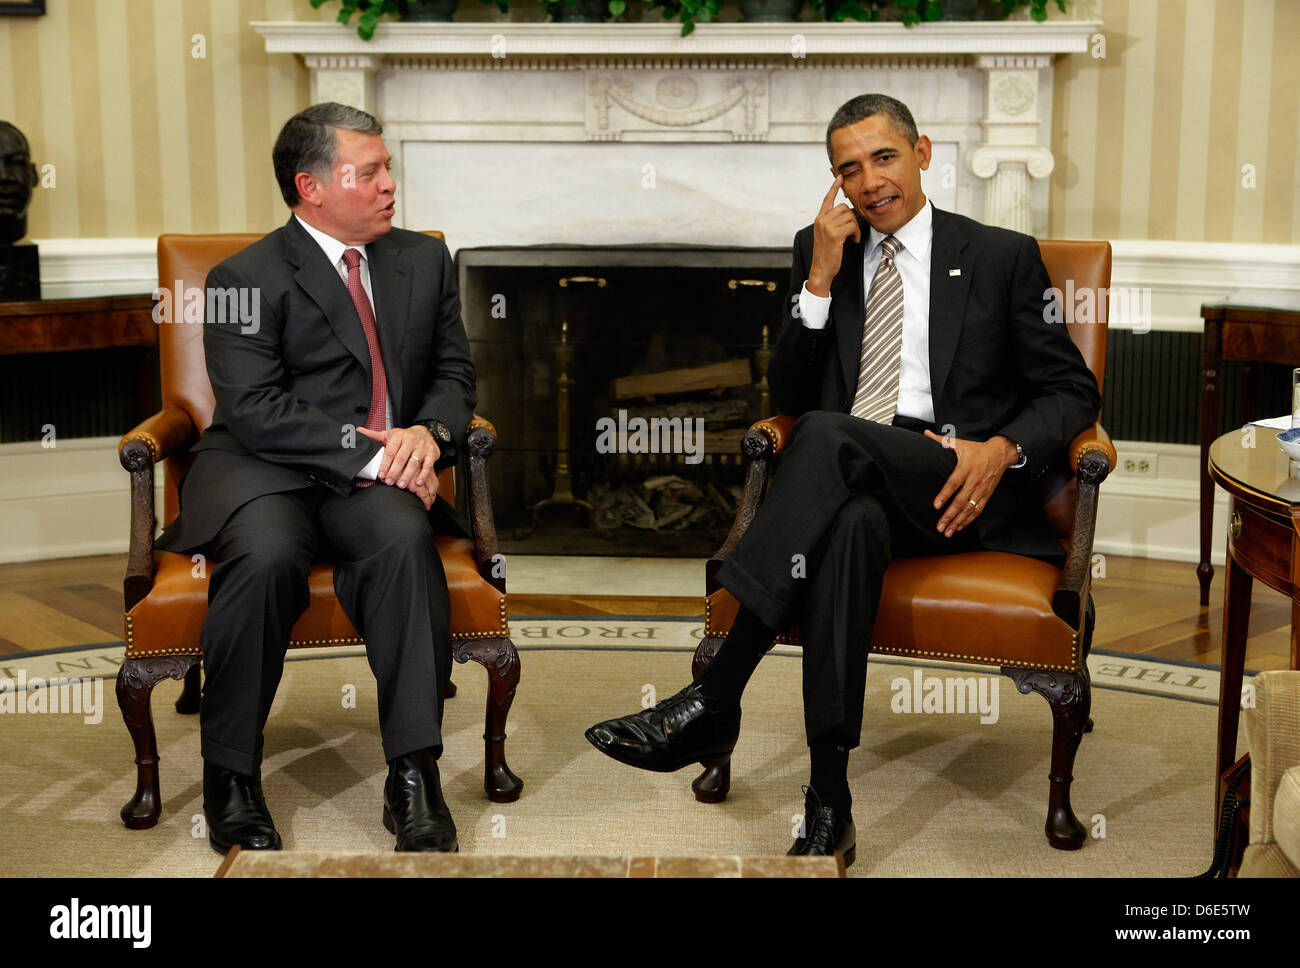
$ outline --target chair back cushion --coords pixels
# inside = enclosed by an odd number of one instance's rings
[[[260,234],[161,234],[157,244],[159,289],[168,290],[171,309],[167,322],[160,325],[159,344],[162,407],[179,407],[188,414],[201,434],[212,422],[215,402],[206,370],[202,334],[203,313],[206,306],[205,279],[212,268],[260,239]],[[178,485],[194,458],[187,452],[166,459],[164,474],[164,523],[169,524],[179,512]],[[439,476],[439,492],[454,504],[455,500],[453,473],[448,467]],[[443,233],[431,230],[428,234],[443,240]]]
[[[1067,331],[1096,379],[1099,389],[1104,387],[1108,310],[1112,257],[1110,242],[1104,241],[1039,240],[1040,252],[1053,287],[1058,291]],[[1046,511],[1059,537],[1068,542],[1073,526],[1077,491],[1074,477],[1067,473],[1049,471],[1044,477],[1042,492]]]

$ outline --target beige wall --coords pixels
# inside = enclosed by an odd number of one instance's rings
[[[151,237],[161,232],[266,231],[283,221],[284,209],[270,172],[270,148],[282,121],[309,101],[308,74],[296,57],[265,54],[261,38],[245,26],[252,20],[330,19],[330,11],[313,12],[306,0],[52,0],[45,18],[0,18],[0,117],[14,122],[31,138],[36,162],[55,165],[56,188],[38,191],[29,220],[29,235],[40,238]],[[1052,176],[1050,234],[1056,237],[1300,243],[1300,0],[1079,0],[1075,15],[1105,21],[1106,58],[1072,54],[1057,61],[1052,145],[1058,164]],[[191,37],[205,36],[207,58],[193,58]],[[1243,188],[1241,168],[1254,165],[1256,188]],[[477,0],[461,0],[471,16],[481,16]]]
[[[305,0],[51,0],[46,17],[0,17],[0,118],[15,122],[31,139],[35,163],[55,165],[56,188],[37,192],[29,218],[29,235],[36,238],[151,237],[163,232],[246,231],[271,230],[287,216],[271,173],[270,150],[282,121],[309,102],[308,74],[297,58],[264,53],[262,39],[246,27],[253,20],[309,19],[315,15]],[[192,57],[192,36],[206,37],[206,58]]]
[[[1300,124],[1300,2],[1296,0],[1100,0],[1093,9],[1105,25],[1106,57],[1098,60],[1084,53],[1061,58],[1055,68],[1052,148],[1058,158],[1051,185],[1050,235],[1056,237],[1300,244],[1300,158],[1297,153]],[[1242,168],[1254,165],[1255,188],[1244,187]]]

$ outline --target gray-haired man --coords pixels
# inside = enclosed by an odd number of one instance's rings
[[[170,551],[204,550],[212,563],[208,612],[202,636],[206,679],[201,711],[205,811],[214,848],[278,849],[282,842],[264,802],[260,778],[264,727],[281,674],[291,628],[308,604],[307,575],[314,561],[332,561],[337,598],[363,639],[378,686],[380,727],[389,771],[382,816],[401,850],[457,850],[456,831],[440,789],[436,759],[441,752],[442,689],[451,667],[448,590],[434,542],[435,530],[467,530],[448,502],[437,500],[437,470],[456,459],[476,400],[475,383],[450,255],[442,241],[392,227],[395,187],[378,120],[362,111],[329,102],[306,109],[286,122],[272,152],[277,179],[292,215],[284,226],[211,270],[206,287],[239,292],[242,298],[217,302],[205,324],[204,347],[216,408],[182,488],[182,513],[159,543]],[[230,315],[247,304],[257,311],[256,325]]]

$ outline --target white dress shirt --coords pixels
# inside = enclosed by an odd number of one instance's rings
[[[903,287],[903,332],[897,413],[933,424],[934,416],[929,360],[929,306],[933,208],[928,198],[921,210],[893,235],[902,246],[895,259]],[[808,292],[806,280],[798,302],[803,325],[811,329],[824,329],[829,319],[831,296],[820,297]],[[863,265],[864,294],[869,298],[873,278],[881,260],[883,240],[886,236],[871,228],[865,249]]]
[[[344,252],[350,248],[357,249],[361,255],[359,270],[361,285],[371,305],[372,315],[374,314],[374,302],[369,275],[367,247],[363,245],[359,246],[350,246],[315,228],[294,214],[299,223],[320,246],[328,259],[335,267],[346,286],[348,273],[347,265],[343,258]],[[357,478],[368,480],[375,480],[384,456],[384,447],[379,451],[368,464],[357,473]],[[385,403],[385,429],[392,429],[391,402],[386,394]]]

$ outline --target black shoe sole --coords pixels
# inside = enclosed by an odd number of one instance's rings
[[[236,845],[233,843],[226,843],[218,839],[209,832],[209,843],[212,849],[224,856]],[[242,850],[282,850],[282,840],[278,832],[272,845],[265,847],[251,847],[244,845],[240,845]]]
[[[584,733],[586,739],[598,750],[616,761],[641,769],[654,772],[667,773],[676,772],[695,763],[705,767],[716,767],[724,765],[730,760],[734,751],[734,746],[726,750],[701,756],[696,754],[678,761],[671,761],[664,763],[654,763],[641,760],[618,747],[606,747],[593,734],[594,727]]]
[[[392,818],[391,811],[386,803],[383,808],[382,819],[383,825],[388,832],[396,836],[395,824]],[[449,851],[429,851],[432,852],[459,852],[458,838]]]

